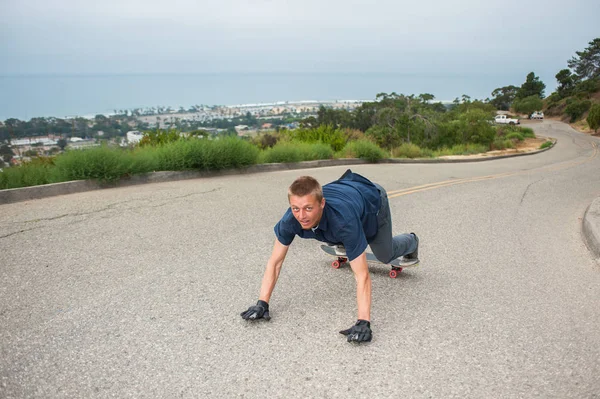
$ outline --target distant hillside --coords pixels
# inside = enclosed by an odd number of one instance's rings
[[[563,122],[571,124],[575,128],[580,131],[588,133],[594,133],[588,124],[587,120],[590,110],[594,104],[600,104],[600,87],[592,92],[582,92],[557,100],[553,96],[555,93],[544,100],[544,112],[546,116],[559,118]]]

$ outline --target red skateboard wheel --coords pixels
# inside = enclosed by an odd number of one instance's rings
[[[390,278],[396,278],[398,274],[399,273],[395,270],[391,270],[389,273]]]
[[[340,262],[336,260],[332,262],[332,267],[335,269],[339,269],[341,265]]]

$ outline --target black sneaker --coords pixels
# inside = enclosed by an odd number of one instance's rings
[[[414,252],[411,253],[400,257],[399,260],[400,265],[405,266],[410,266],[419,263],[418,254],[419,241],[418,236],[414,233],[409,233],[414,236],[417,242],[417,247]]]

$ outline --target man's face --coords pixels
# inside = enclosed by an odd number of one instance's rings
[[[307,230],[317,226],[321,218],[325,204],[325,200],[324,198],[319,202],[314,195],[310,194],[302,197],[292,195],[289,200],[291,209],[294,216],[301,225],[303,229]]]

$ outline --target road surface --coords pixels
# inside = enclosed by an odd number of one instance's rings
[[[537,155],[483,162],[458,164],[389,164],[356,166],[352,169],[383,185],[389,192],[395,233],[416,231],[421,241],[421,265],[390,280],[387,267],[373,266],[372,343],[363,345],[348,344],[338,331],[352,325],[356,318],[354,278],[349,268],[334,270],[316,241],[294,240],[270,304],[272,321],[249,324],[238,315],[257,300],[260,280],[274,240],[272,228],[287,208],[287,187],[299,174],[311,174],[325,184],[343,174],[345,166],[189,180],[88,192],[0,206],[0,397],[5,398],[309,397],[514,398],[598,398],[600,394],[600,268],[582,241],[581,220],[588,205],[600,194],[598,140],[576,132],[561,123],[546,121],[533,125],[537,133],[559,139],[554,149]]]

